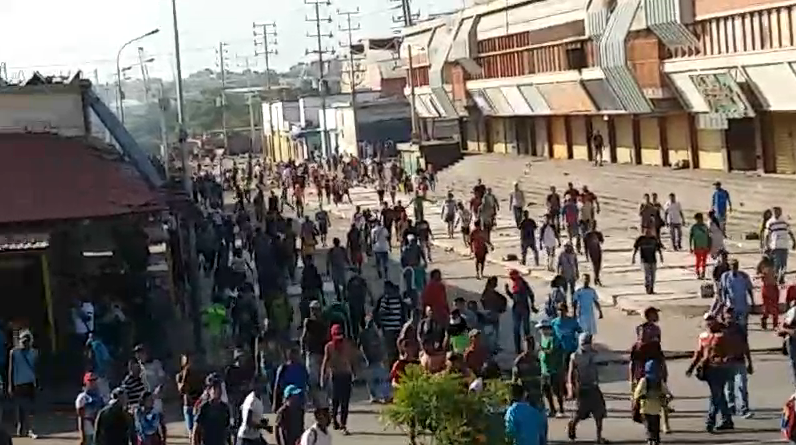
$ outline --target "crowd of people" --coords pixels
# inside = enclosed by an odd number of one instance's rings
[[[349,409],[356,376],[364,376],[371,403],[389,403],[409,365],[429,373],[452,372],[462,375],[476,392],[488,379],[503,378],[498,362],[503,315],[509,312],[515,357],[511,368],[512,396],[505,415],[506,432],[516,445],[547,444],[547,417],[568,418],[567,435],[574,441],[580,421],[594,418],[598,443],[606,443],[601,426],[608,411],[601,391],[595,338],[602,313],[598,293],[605,240],[597,225],[601,202],[593,191],[569,184],[562,195],[552,186],[537,223],[520,184],[516,182],[508,201],[521,241],[518,263],[541,262],[555,275],[543,300],[518,270],[511,270],[501,290],[499,278],[484,274],[501,202],[479,179],[466,203],[451,192],[438,202],[431,197],[437,186],[433,168],[409,173],[395,162],[336,158],[316,163],[289,163],[263,167],[250,162],[243,172],[237,165],[221,177],[200,170],[195,177],[195,200],[204,212],[196,227],[201,268],[212,286],[212,300],[204,312],[208,351],[205,357],[184,354],[174,380],[144,344],[134,347],[122,378],[112,379],[105,370],[122,356],[108,351],[97,332],[85,331],[87,358],[82,389],[75,402],[80,440],[83,445],[167,444],[164,400],[175,385],[180,398],[187,434],[194,445],[263,444],[271,434],[278,445],[314,445],[331,443],[333,429],[349,435]],[[753,293],[752,279],[732,260],[723,245],[730,195],[718,184],[706,225],[698,213],[687,238],[696,259],[696,275],[704,277],[708,255],[718,259],[712,270],[714,302],[688,372],[707,384],[711,400],[705,428],[710,432],[733,429],[732,415],[751,417],[746,377],[753,372],[747,329]],[[645,424],[650,444],[660,444],[661,432],[670,432],[671,394],[656,308],[644,311],[645,322],[636,328],[629,369],[634,419]],[[450,301],[441,270],[431,268],[434,234],[425,211],[437,204],[449,238],[459,229],[463,245],[473,253],[476,276],[485,282],[480,299]],[[674,194],[662,205],[654,194],[646,197],[639,210],[641,236],[635,242],[632,260],[641,259],[647,293],[655,293],[655,270],[663,258],[662,227],[668,227],[673,251],[682,249],[683,212]],[[780,209],[774,208],[761,229],[760,239],[767,252],[758,268],[765,301],[777,301],[787,262],[788,241],[796,243]],[[339,235],[328,240],[334,220],[326,208],[351,200],[350,189],[355,186],[373,187],[379,200],[376,208],[357,207]],[[36,357],[30,337],[20,336],[20,346],[12,352],[9,381],[19,390],[36,381],[24,372],[34,370]],[[785,340],[796,380],[796,308],[779,320],[778,304],[768,303],[765,317]],[[591,274],[582,273],[579,263],[581,253],[591,264]],[[400,277],[388,265],[392,252],[400,264]],[[315,422],[307,428],[305,410],[313,409]],[[790,308],[796,301],[796,287],[787,290]],[[575,408],[566,413],[565,399],[575,400]],[[234,203],[225,204],[225,190],[234,194]],[[399,198],[400,191],[413,197],[404,204]],[[273,426],[266,418],[268,412],[275,414]]]

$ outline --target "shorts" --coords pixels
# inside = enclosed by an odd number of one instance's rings
[[[454,222],[455,220],[455,215],[451,214],[447,214],[446,216],[445,214],[444,221],[445,223],[450,224]]]
[[[461,229],[461,234],[469,236],[470,234],[470,227],[468,226],[462,226]]]
[[[596,420],[601,420],[605,418],[607,414],[605,401],[602,393],[599,387],[593,387],[589,388],[583,388],[579,389],[576,400],[576,409],[573,413],[573,420],[582,421],[592,417]]]
[[[319,233],[323,235],[327,235],[328,233],[328,226],[326,225],[319,225],[318,228]]]
[[[544,391],[549,390],[555,395],[563,394],[563,388],[564,384],[561,373],[555,373],[557,374],[543,375],[542,378],[542,387]]]
[[[476,264],[481,265],[485,264],[487,254],[484,252],[478,252],[474,254]]]
[[[573,224],[571,225],[567,225],[567,232],[570,237],[575,237],[579,236],[580,232],[580,228],[577,224]]]

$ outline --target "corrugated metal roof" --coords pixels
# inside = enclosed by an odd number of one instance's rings
[[[47,134],[0,134],[0,189],[5,191],[0,198],[0,224],[21,223],[38,221],[80,219],[149,212],[165,209],[165,204],[160,194],[152,190],[145,181],[130,165],[123,161],[119,153],[111,147],[94,146],[83,138],[69,138]]]
[[[536,86],[532,85],[523,85],[519,87],[519,89],[525,99],[533,110],[535,114],[549,114],[551,111],[550,107]]]

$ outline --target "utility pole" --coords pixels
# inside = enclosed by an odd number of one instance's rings
[[[268,105],[268,137],[262,139],[268,141],[268,147],[263,146],[263,154],[268,153],[271,157],[272,163],[275,159],[275,146],[273,141],[274,135],[273,120],[271,114],[271,110],[272,96],[271,92],[272,84],[270,66],[270,57],[278,53],[276,49],[277,41],[276,42],[277,34],[276,24],[272,22],[266,22],[262,23],[253,23],[253,28],[255,51],[255,57],[264,56],[266,77],[266,102]],[[265,130],[265,125],[263,125],[263,133]],[[263,114],[263,120],[267,117]]]
[[[226,56],[227,44],[223,42],[220,42],[217,52],[218,56],[218,65],[220,72],[221,87],[220,98],[220,105],[222,112],[222,130],[225,150],[229,152],[227,121],[227,105],[225,89],[226,91],[226,73],[227,69],[226,62]]]
[[[325,76],[324,55],[333,53],[324,49],[323,42],[323,38],[332,38],[333,34],[331,32],[327,34],[322,34],[322,22],[332,23],[331,17],[325,18],[321,18],[321,6],[330,6],[331,2],[327,0],[305,0],[305,3],[313,6],[314,14],[314,18],[307,18],[306,21],[315,24],[315,34],[308,33],[307,36],[316,39],[316,50],[307,50],[305,54],[313,54],[317,55],[319,75],[319,83],[318,88],[321,101],[321,132],[322,146],[321,144],[322,155],[327,156],[331,153],[329,146],[327,118],[326,111],[326,104],[327,86]]]
[[[413,55],[412,47],[410,43],[406,43],[407,47],[408,68],[407,73],[407,80],[410,90],[410,98],[411,126],[412,132],[411,136],[412,142],[419,142],[421,138],[419,130],[419,120],[417,114],[414,72]],[[412,12],[410,0],[398,0],[401,4],[401,16],[393,18],[394,22],[402,23],[404,27],[412,27],[417,16]]]
[[[238,65],[245,68],[245,74],[247,91],[246,93],[250,124],[250,155],[254,152],[254,148],[256,141],[256,132],[255,117],[253,105],[253,101],[254,95],[251,90],[251,70],[249,57],[243,57],[243,63]]]
[[[360,83],[356,76],[361,73],[358,65],[355,61],[353,46],[354,42],[353,36],[353,32],[361,30],[358,23],[355,27],[352,22],[353,17],[359,14],[359,7],[355,11],[347,12],[338,10],[338,15],[345,17],[346,27],[340,27],[340,31],[347,34],[347,43],[341,43],[341,46],[347,47],[348,53],[348,70],[350,90],[350,99],[354,124],[354,135],[355,151],[357,155],[361,157],[362,153],[359,153],[358,135],[357,102],[356,100],[357,94],[356,90]]]

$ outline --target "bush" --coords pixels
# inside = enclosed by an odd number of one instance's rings
[[[503,445],[507,443],[504,434],[502,414],[509,402],[509,392],[507,383],[499,381],[488,382],[481,393],[468,392],[468,382],[458,375],[446,373],[428,374],[416,366],[410,366],[394,394],[393,404],[386,408],[383,414],[383,420],[386,424],[406,431],[412,444],[423,443],[432,443],[436,445]]]

